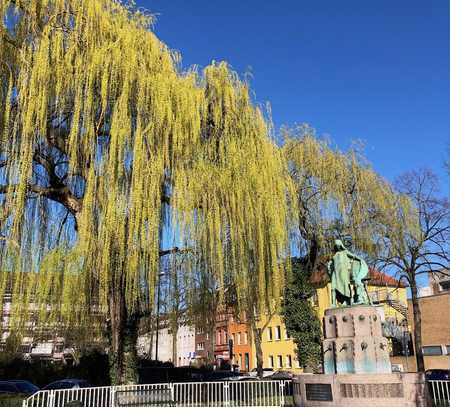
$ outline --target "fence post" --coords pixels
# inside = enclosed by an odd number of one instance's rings
[[[226,381],[224,383],[224,405],[229,406],[230,404],[229,384],[229,383],[230,382]]]
[[[116,405],[115,401],[116,395],[116,390],[115,386],[111,386],[110,391],[110,397],[111,403],[111,407],[115,407]]]
[[[171,397],[174,402],[175,400],[175,396],[174,385],[173,383],[169,383],[169,387],[171,391]]]
[[[281,402],[281,406],[284,406],[285,404],[285,381],[283,380],[279,382],[280,390]]]
[[[48,402],[49,407],[54,407],[55,403],[55,397],[54,390],[51,390],[49,396],[49,404]]]

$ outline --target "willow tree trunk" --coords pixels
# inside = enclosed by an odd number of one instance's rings
[[[410,279],[413,315],[414,325],[414,345],[416,358],[417,370],[418,372],[422,372],[425,370],[423,353],[422,350],[421,323],[421,313],[419,301],[418,296],[418,291],[416,283],[414,277]]]
[[[215,322],[211,322],[209,326],[208,332],[210,340],[209,341],[209,349],[207,352],[207,362],[211,365],[215,365],[216,360],[215,359],[216,336],[216,329]]]
[[[251,322],[252,334],[253,336],[255,341],[256,363],[257,375],[259,378],[263,378],[263,359],[262,344],[261,346],[262,340],[262,330],[258,329],[256,322],[253,318]]]
[[[138,376],[137,373],[137,358],[136,345],[138,333],[138,326],[139,320],[135,315],[130,315],[126,307],[124,296],[118,293],[110,295],[109,304],[110,330],[110,340],[109,361],[110,379],[112,385],[133,384],[137,383]]]
[[[177,351],[178,331],[178,324],[172,324],[172,359],[174,367],[176,367],[178,366],[177,357],[178,359]]]

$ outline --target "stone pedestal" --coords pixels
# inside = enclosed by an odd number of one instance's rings
[[[306,374],[297,376],[293,379],[294,385],[294,403],[296,407],[424,407],[431,406],[427,385],[423,374],[409,373],[391,373],[391,368],[386,337],[382,337],[381,318],[379,313],[375,307],[367,305],[328,309],[325,313],[323,324],[324,328],[323,355],[325,374]]]
[[[310,375],[306,374],[297,376],[293,379],[294,405],[298,407],[430,407],[431,403],[424,375],[415,373],[391,373],[387,374],[368,374]]]
[[[326,310],[323,323],[324,327],[323,355],[324,365],[324,373],[329,374],[374,373],[391,373],[391,367],[387,339],[382,336],[381,319],[375,307],[367,305],[337,308]]]

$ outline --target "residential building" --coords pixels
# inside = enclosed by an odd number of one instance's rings
[[[176,366],[189,366],[195,357],[195,331],[193,327],[182,325],[178,328],[176,347],[176,360],[174,360],[173,349],[173,334],[171,329],[167,326],[165,321],[163,320],[157,336],[155,331],[153,334],[147,333],[138,337],[137,346],[138,355],[144,357],[149,357],[156,360],[156,347],[158,344],[157,360],[163,362],[172,362]]]
[[[137,350],[139,356],[148,356],[153,359],[164,362],[173,362],[173,339],[171,330],[166,326],[163,325],[159,330],[158,334],[157,336],[156,332],[144,334],[139,336],[137,342]],[[156,352],[156,347],[158,347],[158,352]]]
[[[201,327],[195,327],[195,360],[198,365],[203,365],[207,364],[211,358],[212,352],[213,352],[212,347],[212,343],[209,332],[205,332],[205,330]]]
[[[252,337],[250,327],[245,321],[245,317],[238,318],[232,315],[231,315],[228,322],[228,326],[229,340],[231,340],[232,364],[238,366],[240,371],[249,371],[255,367],[253,359],[252,344]]]
[[[450,369],[450,311],[450,292],[444,291],[433,295],[419,298],[419,304],[421,312],[422,349],[424,356],[425,369]],[[397,362],[402,364],[405,371],[413,372],[417,370],[416,365],[415,356],[398,358]],[[413,330],[414,326],[413,310],[411,302],[409,299],[408,312],[408,319],[409,325]]]
[[[450,292],[450,270],[442,270],[439,272],[433,272],[428,274],[429,284],[432,294],[437,294],[441,293]]]
[[[281,370],[290,371],[294,373],[300,373],[301,371],[296,355],[296,346],[292,339],[288,336],[286,328],[282,318],[279,314],[265,314],[260,316],[257,326],[261,331],[261,345],[263,357],[263,368],[272,368],[275,370]],[[256,368],[256,353],[254,340],[252,346],[253,364]]]
[[[74,355],[76,351],[76,337],[71,339],[69,334],[67,338],[63,336],[68,333],[65,327],[55,323],[44,327],[40,327],[36,324],[38,311],[35,303],[28,304],[28,313],[25,319],[22,332],[22,341],[18,351],[25,360],[39,360],[53,362],[72,363],[74,359]],[[12,296],[10,292],[6,292],[3,297],[3,303],[1,307],[0,334],[0,351],[6,348],[8,339],[13,331],[13,319]],[[104,348],[105,344],[101,337],[93,337],[89,345],[95,347]],[[94,323],[100,324],[101,314],[97,311],[93,317],[100,317]],[[51,307],[47,304],[47,310],[51,312]]]
[[[175,362],[175,366],[189,366],[195,358],[195,329],[192,327],[183,325],[179,327],[177,334],[177,359]]]
[[[225,311],[222,311],[217,314],[216,323],[216,333],[214,355],[215,356],[216,364],[219,369],[227,367],[230,363],[230,346],[228,332],[228,325],[231,314]]]

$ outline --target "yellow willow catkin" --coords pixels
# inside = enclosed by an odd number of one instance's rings
[[[1,4],[1,50],[0,132],[3,136],[1,150],[7,161],[1,181],[13,186],[1,204],[10,217],[0,227],[19,249],[3,250],[0,286],[5,287],[7,278],[14,282],[14,298],[26,298],[40,304],[41,319],[47,319],[46,304],[55,303],[51,317],[79,327],[89,323],[89,309],[107,309],[109,302],[124,296],[129,312],[151,306],[160,263],[160,237],[165,202],[170,202],[171,226],[177,243],[202,260],[202,267],[216,281],[219,292],[227,284],[236,286],[238,296],[243,297],[251,284],[261,297],[279,300],[284,278],[283,264],[288,256],[289,223],[295,213],[287,203],[295,204],[295,199],[288,197],[295,192],[283,154],[270,137],[270,123],[251,101],[248,86],[224,63],[213,63],[200,73],[193,69],[182,73],[179,68],[179,56],[170,51],[150,30],[152,18],[112,0],[42,0],[14,1],[4,0]],[[13,12],[16,16],[14,31],[4,23]],[[44,168],[49,157],[57,164],[57,170]],[[44,201],[48,205],[47,216],[42,216]],[[36,198],[35,210],[31,209],[30,198]],[[192,265],[186,273],[196,273]]]
[[[399,234],[404,229],[396,215],[401,206],[401,200],[388,183],[373,171],[354,150],[346,154],[334,149],[326,142],[317,138],[309,126],[298,126],[290,129],[284,128],[285,143],[283,149],[296,190],[295,194],[299,201],[298,209],[300,217],[304,217],[309,223],[309,227],[321,244],[331,245],[336,232],[351,238],[355,248],[365,254],[374,255],[383,249],[382,244],[387,228],[397,230]],[[409,222],[414,222],[415,216],[409,216]]]

